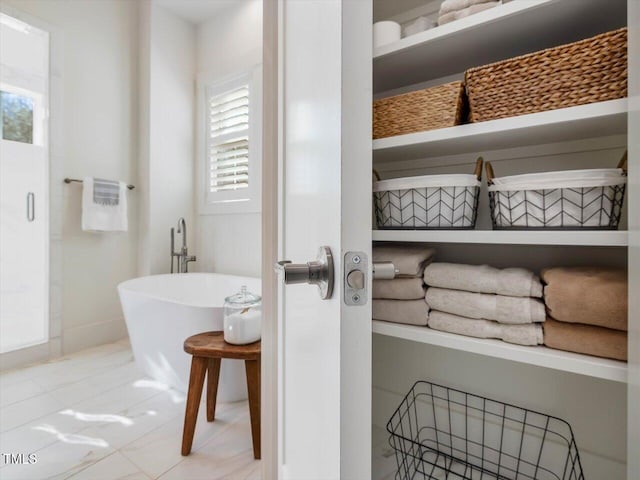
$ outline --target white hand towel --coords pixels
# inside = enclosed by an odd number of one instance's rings
[[[530,271],[522,268],[507,268],[502,270],[486,265],[471,265],[448,263],[432,263],[425,268],[424,275],[425,282],[428,286],[482,293],[487,293],[518,297],[542,297],[542,285],[539,278]]]
[[[447,313],[435,311],[430,311],[428,321],[428,326],[433,329],[451,333],[479,338],[494,338],[515,344],[532,346],[536,345],[543,344],[543,330],[541,324],[515,325],[506,325],[488,320],[471,319]]]
[[[438,19],[438,25],[443,25],[466,17],[500,5],[501,1],[489,1],[483,0],[482,3],[474,4],[466,8],[460,10],[450,11],[446,13],[440,13]]]
[[[82,207],[82,229],[85,231],[102,232],[115,231],[127,231],[128,227],[127,208],[127,184],[123,182],[95,179],[91,177],[84,177],[83,182]]]
[[[441,5],[439,11],[439,15],[441,16],[448,13],[452,12],[456,12],[464,9],[469,7],[469,0],[444,0]]]
[[[441,5],[439,11],[439,15],[443,15],[452,12],[456,12],[467,9],[472,6],[489,3],[501,3],[501,0],[444,0]]]
[[[501,295],[467,292],[463,291],[438,288],[428,288],[426,295],[426,301],[431,309],[470,318],[492,320],[505,324],[525,324],[545,321],[546,315],[544,303],[540,300],[527,297],[513,297]]]

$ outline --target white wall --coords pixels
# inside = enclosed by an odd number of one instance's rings
[[[154,3],[145,2],[141,4],[140,54],[141,58],[140,69],[140,174],[144,196],[141,214],[139,250],[140,254],[139,275],[168,273],[170,268],[170,227],[176,227],[179,218],[184,217],[188,226],[190,254],[196,254],[195,242],[193,188],[194,140],[195,52],[196,39],[194,26]],[[177,236],[177,243],[181,242],[181,236]]]
[[[63,61],[62,96],[51,99],[52,104],[60,104],[63,119],[50,126],[52,130],[62,129],[62,133],[51,138],[61,138],[61,145],[53,145],[60,153],[59,160],[65,176],[80,178],[86,175],[121,179],[133,183],[137,181],[137,143],[136,139],[137,113],[135,92],[137,80],[137,2],[48,0],[3,0],[3,4],[38,18],[60,31],[63,36]],[[137,213],[137,190],[129,195],[129,232],[122,234],[93,234],[82,232],[80,227],[81,189],[77,184],[63,186],[62,211],[62,274],[61,279],[63,352],[67,353],[125,337],[126,331],[116,291],[117,283],[136,275]],[[57,199],[52,199],[52,208],[60,204]]]
[[[213,78],[221,78],[248,70],[262,62],[262,0],[250,0],[245,2],[241,2],[218,13],[213,19],[197,26],[197,74],[211,74]],[[195,253],[199,259],[195,267],[200,271],[212,271],[223,273],[256,276],[261,276],[261,215],[257,213],[222,215],[198,215],[198,235]]]

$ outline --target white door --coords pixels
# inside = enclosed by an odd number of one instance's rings
[[[48,189],[48,114],[49,38],[48,33],[0,12],[0,217],[0,353],[6,352],[42,343],[48,341],[48,250],[49,246]]]
[[[277,337],[268,346],[277,346],[277,379],[278,420],[273,426],[277,431],[277,470],[265,470],[266,476],[288,479],[371,479],[371,305],[370,301],[371,201],[371,40],[372,6],[368,1],[334,0],[282,0],[278,2],[265,2],[266,96],[272,95],[279,88],[279,146],[265,138],[267,158],[270,145],[279,157],[278,176],[265,172],[267,190],[277,184],[277,198],[266,192],[263,213],[265,232],[264,242],[278,248],[266,249],[266,267],[276,259],[302,264],[315,260],[320,246],[327,246],[333,255],[335,279],[332,297],[323,300],[315,285],[282,285],[284,274],[279,277]],[[365,289],[352,289],[344,293],[345,257],[349,260],[348,272],[361,269],[366,275]],[[272,292],[268,283],[276,278],[265,274],[265,296]],[[278,26],[270,34],[268,24],[271,18]],[[270,168],[266,157],[263,171]],[[277,130],[266,128],[265,135]]]

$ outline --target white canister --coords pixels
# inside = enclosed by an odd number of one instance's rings
[[[238,293],[225,299],[224,310],[224,338],[227,343],[238,345],[244,345],[258,341],[261,337],[261,321],[262,317],[261,306],[261,297],[247,291],[246,286],[242,286],[241,291]]]
[[[401,26],[397,22],[389,21],[380,21],[373,24],[373,47],[376,48],[386,44],[395,42],[401,39]]]

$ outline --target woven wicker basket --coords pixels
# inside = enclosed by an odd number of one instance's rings
[[[424,131],[454,126],[460,124],[464,117],[464,88],[462,82],[453,82],[447,84],[373,101],[373,138],[375,139]]]
[[[627,29],[623,28],[580,41],[487,65],[466,70],[465,79],[470,111],[470,122],[477,122],[521,115],[627,97]]]

